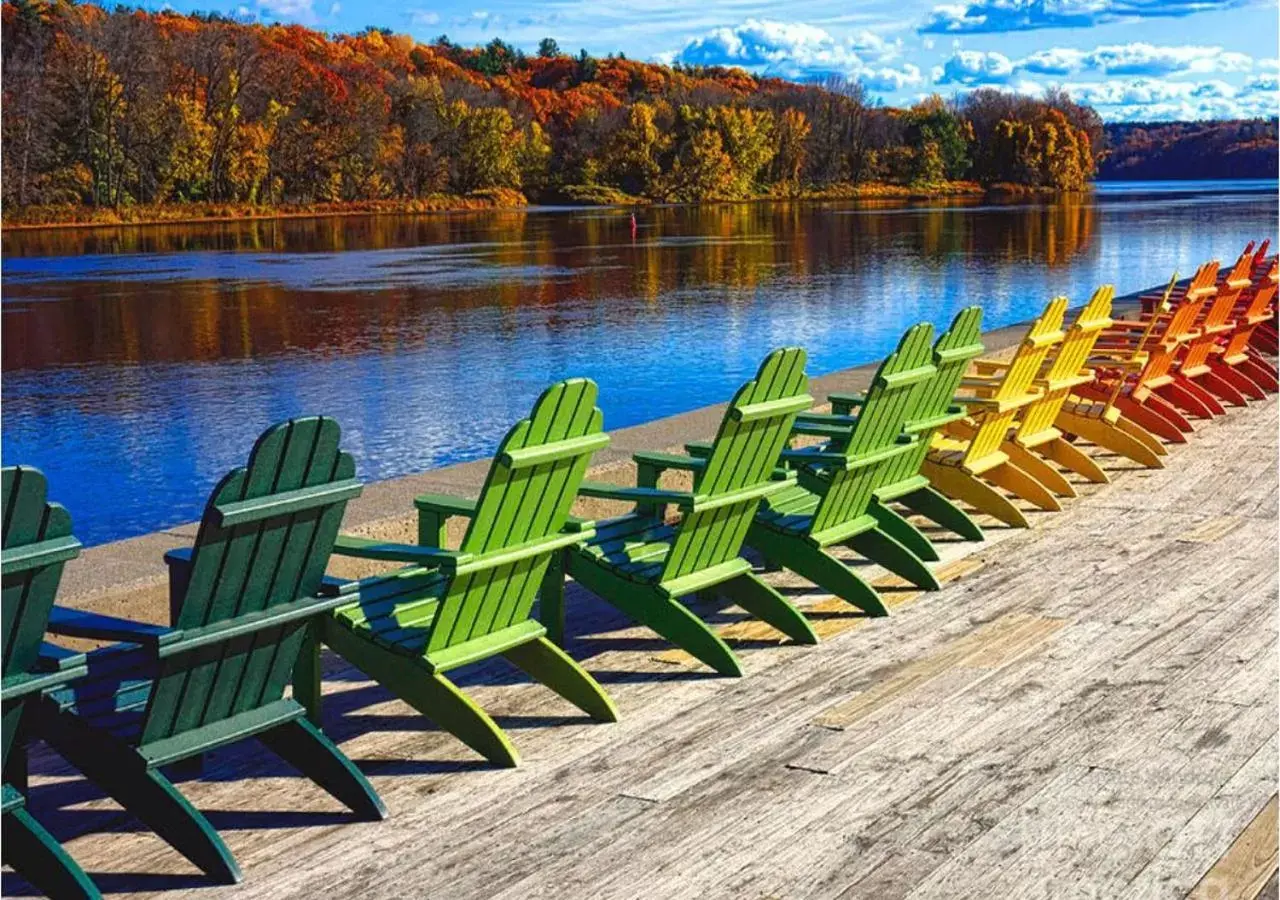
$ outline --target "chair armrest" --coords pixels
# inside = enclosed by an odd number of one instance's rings
[[[1011,362],[982,359],[977,359],[971,363],[979,376],[989,376],[1001,371],[1011,368]]]
[[[961,420],[967,416],[967,409],[964,404],[954,403],[948,407],[947,411],[936,416],[913,420],[904,423],[903,429],[908,435],[915,436],[946,425],[952,422]]]
[[[833,438],[847,438],[850,433],[850,426],[841,424],[837,421],[829,423],[813,421],[795,422],[792,428],[792,435],[806,435]],[[841,417],[837,416],[832,419],[839,420],[845,418],[853,418],[856,422],[856,417]]]
[[[688,492],[641,487],[629,487],[599,482],[584,481],[579,485],[578,494],[584,496],[646,504],[674,504],[684,509],[691,508],[698,498],[693,494]]]
[[[686,443],[684,446],[686,453],[700,459],[705,459],[709,457],[712,451],[714,445],[713,441],[708,440],[706,441],[694,441]]]
[[[858,424],[859,416],[855,415],[828,413],[803,413],[796,416],[796,423],[811,423],[829,425],[842,425],[846,430]],[[798,430],[793,427],[793,431]]]
[[[633,461],[639,466],[645,466],[660,472],[667,469],[675,469],[689,471],[702,471],[707,461],[688,455],[646,451],[642,451],[633,454]]]
[[[824,451],[807,448],[799,449],[784,449],[781,454],[781,458],[787,462],[824,467],[845,468],[848,463],[848,457],[842,453]]]
[[[194,628],[170,632],[174,639],[160,645],[155,653],[159,659],[192,652],[202,648],[302,620],[318,618],[351,601],[348,595],[334,593],[279,604],[258,612],[241,615]]]
[[[440,568],[448,572],[455,570],[460,565],[471,558],[470,554],[427,546],[409,545],[343,535],[339,535],[334,544],[333,554],[364,559],[399,562],[432,568]]]
[[[582,534],[589,532],[594,532],[596,524],[595,520],[572,515],[568,515],[563,529],[564,533]]]
[[[832,408],[832,412],[838,414],[846,414],[853,408],[861,406],[865,403],[865,395],[859,394],[831,393],[827,398]]]
[[[160,626],[64,607],[54,606],[50,612],[47,629],[51,633],[64,636],[100,640],[123,641],[129,643],[157,646],[173,640],[179,633],[166,626]]]
[[[456,517],[474,518],[478,500],[454,497],[449,495],[432,493],[426,493],[415,497],[414,504],[418,512],[418,538],[420,546],[443,548],[446,536],[446,525],[449,519]]]

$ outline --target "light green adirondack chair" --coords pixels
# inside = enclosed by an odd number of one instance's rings
[[[852,569],[824,551],[828,546],[846,545],[920,587],[935,591],[940,585],[916,551],[938,558],[929,541],[910,524],[892,513],[877,515],[875,493],[895,471],[900,458],[915,454],[914,439],[902,431],[910,397],[918,385],[935,377],[931,348],[933,326],[924,322],[906,331],[897,349],[882,362],[861,404],[859,416],[800,414],[795,433],[835,437],[841,449],[813,447],[783,451],[782,462],[798,469],[798,483],[766,499],[758,512],[745,540],[773,563],[783,565],[873,615],[883,615],[887,612],[875,590]]]
[[[253,736],[365,820],[384,819],[386,810],[368,782],[351,761],[308,720],[300,703],[284,696],[309,626],[335,605],[336,599],[317,596],[347,501],[361,492],[352,457],[339,449],[340,428],[332,418],[312,417],[289,420],[267,430],[255,444],[246,467],[231,470],[211,493],[192,549],[166,554],[176,615],[172,628],[55,607],[48,628],[55,634],[123,642],[87,653],[88,676],[45,696],[38,709],[37,730],[60,754],[203,871],[223,883],[242,878],[232,854],[208,820],[186,800],[160,767],[200,757],[203,752]]]
[[[618,713],[609,695],[583,668],[545,637],[545,627],[529,615],[549,565],[560,549],[591,536],[589,522],[570,534],[563,530],[592,454],[608,445],[594,381],[574,378],[551,386],[537,401],[530,416],[516,424],[502,441],[477,501],[434,495],[418,496],[420,546],[340,537],[335,552],[353,557],[410,563],[400,571],[347,583],[337,589],[344,602],[319,630],[321,641],[496,765],[517,766],[518,752],[501,728],[444,674],[452,669],[500,655],[599,721],[616,722]],[[311,661],[295,688],[318,721],[320,701],[317,648],[313,647]],[[444,523],[452,516],[470,517],[470,524],[458,551],[442,549]]]
[[[876,503],[883,509],[895,502],[949,530],[969,540],[980,541],[984,539],[981,529],[968,515],[932,486],[920,470],[935,433],[949,423],[964,419],[967,409],[953,400],[970,362],[984,351],[981,339],[981,307],[971,306],[959,311],[948,330],[936,341],[933,351],[934,377],[917,383],[908,400],[904,431],[915,439],[912,452],[898,457],[884,476],[884,484],[874,491]],[[864,396],[836,393],[829,396],[834,414],[849,414],[862,405]],[[836,439],[828,449],[837,452],[843,448],[841,442]],[[873,506],[873,514],[882,514]]]
[[[763,362],[755,378],[741,387],[727,408],[706,461],[677,454],[635,453],[639,486],[632,488],[600,483],[584,483],[579,494],[636,503],[634,513],[596,524],[595,536],[566,552],[567,569],[574,579],[630,616],[679,646],[723,675],[741,675],[740,662],[720,637],[678,600],[690,594],[721,594],[800,643],[816,643],[817,636],[800,611],[753,574],[751,564],[738,555],[760,500],[787,488],[795,475],[775,479],[775,463],[788,437],[796,414],[812,404],[804,371],[805,353],[798,347],[773,351]],[[692,470],[694,482],[691,492],[658,489],[658,478],[665,469]],[[543,617],[554,637],[563,634],[562,612],[554,591],[549,591]],[[664,516],[667,503],[680,508],[680,522],[670,525]]]
[[[25,735],[19,732],[25,710],[44,692],[85,674],[83,654],[41,654],[43,640],[65,562],[79,554],[80,544],[72,535],[70,516],[62,505],[47,502],[47,482],[40,470],[19,465],[2,469],[3,534],[0,561],[3,571],[3,592],[0,606],[3,616],[3,684],[0,695],[3,712],[3,861],[40,891],[53,898],[100,898],[96,886],[49,832],[27,811],[20,787],[25,787]],[[11,776],[20,784],[9,784]]]

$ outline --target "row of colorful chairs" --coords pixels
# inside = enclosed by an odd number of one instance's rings
[[[46,478],[30,466],[3,469],[3,595],[4,859],[52,897],[97,897],[93,882],[25,807],[26,740],[39,737],[216,881],[241,878],[234,857],[208,820],[185,799],[163,768],[252,735],[366,820],[384,818],[384,806],[364,776],[322,730],[320,654],[325,645],[497,765],[517,765],[518,753],[503,730],[448,677],[453,669],[500,655],[599,721],[616,721],[619,711],[601,685],[562,649],[566,575],[723,675],[742,674],[738,656],[681,598],[724,598],[804,645],[818,640],[803,612],[759,576],[742,552],[750,546],[771,566],[784,566],[874,616],[887,614],[877,590],[829,549],[846,546],[924,590],[940,587],[928,564],[940,556],[912,514],[974,541],[984,533],[958,500],[1013,527],[1029,524],[1018,500],[1051,511],[1076,492],[1063,470],[1100,483],[1109,477],[1080,445],[1086,441],[1154,468],[1200,417],[1277,389],[1273,354],[1277,269],[1263,245],[1219,279],[1215,262],[1149,299],[1140,319],[1112,321],[1112,288],[1100,288],[1067,326],[1065,297],[1051,300],[1009,359],[982,359],[981,309],[969,306],[940,337],[927,322],[910,328],[878,368],[865,394],[832,396],[832,413],[813,412],[802,348],[773,351],[729,402],[713,441],[687,444],[685,453],[635,453],[635,487],[585,480],[592,455],[608,446],[594,382],[574,378],[551,386],[501,442],[478,498],[418,496],[419,541],[413,546],[339,535],[345,505],[362,490],[334,419],[296,418],[270,428],[212,492],[192,548],[168,553],[171,626],[159,627],[54,605],[63,565],[80,552],[66,509],[47,500]],[[332,554],[401,564],[393,571],[350,581],[325,575]],[[629,513],[599,522],[576,518],[570,510],[580,496],[631,503]],[[46,634],[117,642],[80,654],[46,641]],[[458,549],[445,549],[447,522],[457,516],[469,521]],[[663,487],[669,471],[688,473],[691,489]]]

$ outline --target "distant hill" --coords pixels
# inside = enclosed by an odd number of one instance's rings
[[[1279,165],[1276,118],[1247,120],[1158,123],[1120,123],[1105,125],[1109,149],[1099,164],[1098,180],[1144,180],[1216,178],[1276,178]]]

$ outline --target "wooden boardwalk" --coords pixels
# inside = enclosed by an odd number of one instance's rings
[[[617,725],[592,725],[558,698],[496,662],[460,679],[512,734],[526,761],[517,770],[494,770],[358,673],[328,660],[326,726],[371,777],[392,812],[384,824],[348,824],[338,804],[248,743],[214,755],[185,792],[223,832],[246,872],[243,886],[208,888],[180,856],[47,753],[35,753],[31,805],[105,890],[176,898],[195,888],[204,897],[644,898],[1233,897],[1275,896],[1277,748],[1277,403],[1272,399],[1203,426],[1162,471],[1145,472],[1103,455],[1114,483],[1088,487],[1059,514],[1037,514],[1030,532],[991,527],[986,544],[946,543],[940,593],[889,587],[893,616],[871,621],[785,574],[768,575],[814,613],[824,641],[812,649],[793,646],[727,608],[712,613],[743,648],[746,678],[713,678],[652,635],[628,626],[600,600],[569,594],[570,650],[612,690],[625,718]],[[30,891],[6,872],[5,895]]]

